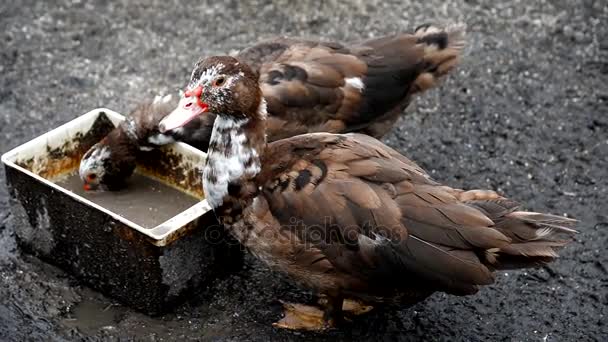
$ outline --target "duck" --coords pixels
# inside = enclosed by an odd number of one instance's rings
[[[180,129],[165,133],[159,133],[158,128],[159,121],[173,110],[177,102],[177,96],[170,95],[156,95],[153,100],[140,103],[128,114],[127,118],[97,143],[87,150],[81,159],[78,172],[86,191],[118,191],[127,188],[127,181],[134,171],[139,158],[146,158],[145,153],[164,145],[178,141],[182,141],[200,149],[207,149],[214,120],[214,116],[202,116],[192,121]]]
[[[347,321],[348,307],[361,309],[381,303],[397,303],[408,305],[422,301],[436,291],[459,296],[475,294],[482,286],[493,284],[498,270],[536,267],[555,261],[558,250],[572,240],[576,221],[567,217],[521,210],[518,202],[486,189],[462,190],[439,183],[413,161],[371,136],[359,133],[307,133],[271,142],[267,142],[268,106],[254,71],[242,61],[230,56],[216,56],[203,59],[197,66],[199,76],[190,89],[200,89],[184,99],[159,125],[161,132],[177,128],[191,120],[194,113],[216,115],[202,178],[205,197],[219,221],[243,246],[272,270],[286,275],[297,284],[318,293],[322,300],[318,306],[284,302],[284,317],[274,324],[280,328],[315,331],[332,329]]]
[[[305,133],[320,132],[339,133],[358,132],[379,138],[386,134],[411,101],[413,96],[432,88],[458,65],[465,42],[466,25],[460,23],[447,25],[443,28],[427,24],[417,27],[414,32],[390,35],[349,44],[308,40],[298,38],[280,37],[261,42],[237,53],[234,57],[244,62],[257,73],[263,96],[267,104],[267,133],[271,141]],[[192,85],[198,83],[203,74],[201,67],[204,57],[194,66],[187,91],[194,92],[201,91]]]
[[[266,103],[268,116],[266,133],[270,142],[304,133],[319,132],[341,133],[350,132],[359,132],[380,138],[388,131],[410,103],[413,96],[432,88],[458,65],[465,42],[465,24],[447,25],[443,28],[428,24],[419,26],[414,32],[391,35],[348,44],[307,40],[298,38],[280,37],[260,42],[237,53],[236,57],[251,67],[257,74]],[[184,141],[206,152],[209,141],[214,117],[210,115],[205,117],[205,122],[195,121],[173,133],[158,134],[156,115],[144,121],[143,126],[139,127],[135,116],[137,139],[131,139],[132,143],[143,142],[147,150],[177,141]],[[114,132],[105,138],[105,142],[93,148],[89,157],[103,146],[114,161],[106,164],[113,168],[104,170],[102,162],[94,162],[85,174],[94,176],[98,173],[90,170],[102,170],[108,179],[116,179],[111,189],[120,189],[126,182],[119,176],[126,177],[132,174],[134,156],[124,156],[127,135]],[[196,64],[191,75],[190,85],[197,84],[202,74],[200,64]],[[189,86],[187,92],[197,92],[196,87]],[[118,147],[121,151],[112,151],[112,147]],[[122,142],[111,142],[122,137]],[[105,156],[98,151],[96,155]],[[125,158],[119,162],[116,158]]]

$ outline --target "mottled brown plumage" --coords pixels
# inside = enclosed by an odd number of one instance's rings
[[[378,137],[385,134],[410,102],[413,95],[435,86],[439,80],[457,65],[464,42],[464,29],[462,25],[448,26],[445,30],[428,25],[423,25],[416,29],[414,34],[400,34],[367,40],[362,42],[345,44],[330,42],[321,42],[290,38],[280,38],[260,43],[242,51],[234,57],[248,64],[259,76],[260,85],[268,106],[267,132],[270,141],[310,132],[328,132],[332,133],[359,132]]]
[[[245,65],[230,57],[214,57],[203,61],[198,65],[206,75],[201,84],[205,110],[217,113],[203,178],[204,193],[219,219],[242,244],[271,268],[287,274],[303,286],[314,289],[328,298],[322,320],[314,320],[314,310],[286,304],[288,316],[277,325],[284,327],[318,329],[340,322],[342,315],[342,302],[345,297],[372,301],[397,301],[414,303],[437,291],[458,295],[474,294],[481,286],[493,283],[495,269],[531,267],[552,261],[557,257],[556,249],[566,244],[575,231],[569,228],[575,221],[560,216],[520,211],[517,203],[489,190],[459,190],[437,183],[418,165],[374,138],[360,134],[337,134],[321,133],[305,134],[269,143],[265,139],[266,112],[263,98],[253,99],[248,94],[258,94]],[[257,108],[242,114],[235,108]],[[170,116],[179,115],[183,110],[178,107]],[[227,80],[218,86],[216,80],[221,78]]]

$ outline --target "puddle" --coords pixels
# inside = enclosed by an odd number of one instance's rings
[[[127,309],[119,305],[105,303],[91,298],[86,298],[75,306],[73,308],[66,318],[62,319],[62,324],[67,327],[71,328],[75,328],[84,333],[92,335],[96,334],[100,330],[114,330],[127,311]]]
[[[202,334],[199,320],[193,320],[173,314],[169,314],[158,317],[151,317],[130,309],[117,303],[111,304],[109,299],[89,288],[83,288],[82,300],[73,306],[61,321],[61,327],[69,329],[75,329],[88,336],[95,336],[104,331],[111,335],[120,331],[125,340],[152,340],[161,340],[182,341],[181,335],[188,333],[195,335]]]

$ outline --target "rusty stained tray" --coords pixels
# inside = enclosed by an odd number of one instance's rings
[[[91,287],[132,307],[149,314],[158,314],[168,310],[188,294],[219,274],[240,264],[241,258],[240,248],[217,222],[206,200],[201,201],[153,228],[145,228],[52,182],[54,178],[77,169],[83,154],[125,118],[121,114],[103,108],[91,111],[4,154],[1,159],[5,166],[13,223],[19,244],[24,250],[60,267],[77,277]],[[137,171],[197,197],[202,198],[200,169],[206,154],[186,144],[176,143],[151,152],[137,167]]]

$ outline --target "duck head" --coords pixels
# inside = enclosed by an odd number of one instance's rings
[[[79,175],[83,183],[83,189],[87,191],[98,190],[102,182],[102,180],[105,176],[105,165],[109,160],[111,152],[108,146],[104,146],[101,142],[96,144],[87,151],[81,160],[79,171]]]
[[[81,160],[79,168],[79,175],[83,183],[84,190],[89,191],[116,191],[124,188],[126,180],[133,172],[136,166],[137,145],[132,142],[121,129],[121,127],[117,127],[107,136],[88,150]]]
[[[258,76],[250,67],[234,58],[227,56],[216,56],[202,59],[195,65],[190,82],[176,109],[163,119],[159,125],[159,130],[163,133],[181,127],[206,112],[214,113],[221,116],[228,116],[238,119],[257,114],[261,99],[261,91],[258,85]]]
[[[114,157],[110,147],[103,141],[96,144],[86,152],[81,161],[79,169],[79,175],[83,183],[84,190],[89,191],[95,191],[110,190],[110,188],[114,188],[111,181],[112,177],[111,173],[112,168],[110,166]]]

